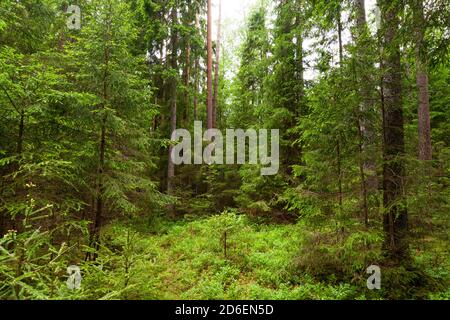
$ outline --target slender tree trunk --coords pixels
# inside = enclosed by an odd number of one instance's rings
[[[101,105],[102,117],[99,150],[99,158],[97,178],[96,197],[96,202],[94,224],[90,242],[94,249],[93,260],[95,261],[98,256],[98,251],[100,244],[100,231],[103,223],[104,189],[105,160],[106,146],[106,138],[107,130],[106,126],[107,122],[106,104],[109,99],[109,93],[108,95],[110,71],[109,69],[110,57],[110,43],[111,21],[107,21],[106,32],[105,46],[103,54],[104,69],[103,74],[103,90],[102,95],[103,101]]]
[[[370,74],[367,73],[366,68],[367,64],[371,62],[367,60],[368,54],[368,43],[369,32],[366,19],[365,10],[365,0],[355,0],[356,10],[356,35],[355,39],[357,48],[356,58],[357,64],[357,72],[360,77],[359,80],[360,86],[359,90],[361,99],[360,114],[359,124],[362,136],[362,150],[364,175],[366,178],[363,182],[369,194],[377,190],[378,184],[375,155],[375,129],[370,116],[372,107],[371,90],[372,92],[373,81]],[[367,202],[367,198],[362,201]]]
[[[194,66],[195,71],[194,80],[194,96],[193,100],[194,114],[194,121],[198,120],[198,101],[199,89],[200,69],[200,58],[198,54],[196,54]],[[196,16],[195,26],[196,24],[196,28],[198,31],[200,27],[200,23],[198,13]]]
[[[286,83],[279,85],[286,87],[282,90],[292,91],[292,96],[286,97],[288,100],[282,104],[293,115],[284,120],[283,125],[287,128],[291,128],[297,125],[299,118],[304,110],[304,80],[303,73],[304,69],[303,62],[303,54],[304,10],[303,1],[299,0],[292,0],[288,1],[280,1],[279,6],[279,28],[277,37],[283,37],[284,41],[280,43],[279,54],[280,63],[292,66],[292,74],[282,74],[280,81],[285,82],[290,82],[295,79],[295,88],[287,89]],[[288,184],[292,186],[298,184],[298,180],[293,173],[294,167],[301,158],[301,143],[298,134],[294,132],[286,133],[284,139],[291,142],[285,146],[281,152],[284,155],[281,160],[282,168],[285,174],[289,177]],[[260,84],[252,87],[252,92],[256,92],[251,97],[257,101],[251,103],[259,105],[262,98],[260,92],[263,92],[264,83],[260,80]],[[261,50],[261,59],[265,59],[267,55],[267,50]]]
[[[97,178],[96,199],[95,216],[93,230],[91,238],[91,244],[95,250],[92,260],[96,260],[100,243],[100,232],[103,220],[103,207],[104,181],[105,161],[106,139],[106,128],[107,116],[106,112],[102,116],[99,151],[99,158]],[[104,59],[105,67],[103,79],[103,99],[104,101],[101,106],[102,111],[105,112],[105,106],[105,102],[109,100],[108,92],[109,62],[109,45],[107,44],[104,51]]]
[[[342,171],[341,148],[340,133],[338,133],[338,135],[336,143],[337,161],[338,180],[339,200],[339,205],[342,210],[343,202],[343,194]],[[341,14],[341,10],[339,7],[338,11],[337,20],[338,33],[339,53],[339,65],[342,66],[343,60],[343,52],[342,31]]]
[[[95,261],[98,255],[99,243],[99,237],[102,224],[103,216],[103,199],[104,187],[103,185],[104,175],[106,140],[106,122],[107,118],[104,114],[102,121],[101,129],[100,150],[99,160],[98,177],[97,191],[96,206],[96,212],[95,216],[93,234],[91,242],[95,250],[94,257]]]
[[[200,67],[199,58],[197,57],[195,61],[195,76],[194,83],[195,81],[194,87],[195,85],[194,91],[195,89],[193,101],[194,113],[194,119],[195,121],[198,120],[198,105],[199,85],[199,79]]]
[[[58,49],[59,51],[63,51],[66,41],[66,35],[65,30],[67,29],[62,29],[60,35],[59,33],[58,44]],[[62,8],[62,12],[66,13],[67,11],[68,6],[67,4],[63,4]]]
[[[341,9],[339,8],[337,19],[338,36],[339,54],[339,64],[342,65],[343,59],[343,48],[342,31],[341,13]]]
[[[367,229],[369,222],[369,213],[367,199],[367,184],[365,183],[366,179],[364,167],[364,163],[362,159],[359,159],[359,165],[361,184],[361,195],[362,199],[363,215],[364,224]],[[358,122],[358,129],[359,145],[358,143],[360,157],[363,157],[362,156],[364,152],[363,150],[364,142],[363,134],[361,126],[360,126]]]
[[[414,10],[414,18],[416,37],[416,80],[418,91],[418,125],[419,147],[419,160],[431,160],[432,158],[431,136],[430,119],[430,110],[428,86],[428,79],[426,55],[424,36],[425,28],[426,28],[424,15],[423,0],[416,0],[413,10]]]
[[[398,40],[399,19],[398,15],[400,8],[399,4],[394,4],[387,0],[382,0],[380,5],[383,24],[383,37],[384,45],[383,68],[384,116],[383,122],[384,138],[383,155],[384,159],[383,176],[383,201],[386,212],[384,216],[384,225],[385,237],[384,250],[393,261],[399,262],[408,257],[407,230],[407,210],[404,203],[402,203],[403,193],[404,167],[403,161],[404,151],[404,129],[403,125],[401,63],[400,51]]]
[[[2,236],[6,233],[7,227],[7,211],[3,209],[1,210],[0,211],[0,237],[4,237]],[[0,195],[3,199],[2,195],[3,196],[2,194],[5,183],[4,178],[4,170],[1,170],[4,168],[0,169]],[[4,201],[0,199],[1,202],[3,202]],[[3,204],[4,203],[0,203],[1,204]]]
[[[219,77],[220,60],[221,38],[221,22],[222,8],[222,4],[221,0],[219,0],[219,16],[217,24],[217,33],[216,50],[215,73],[214,80],[214,84],[213,107],[213,128],[217,127],[217,117],[218,103]]]
[[[213,65],[212,60],[212,56],[213,52],[212,47],[212,17],[211,0],[207,0],[207,128],[209,129],[213,128],[213,108],[212,85],[212,69]]]
[[[177,78],[175,74],[174,74],[171,80],[170,85],[170,115],[171,113],[170,122],[170,135],[176,129],[177,123]],[[171,67],[175,73],[178,69],[178,57],[177,53],[178,49],[178,34],[175,27],[172,29],[171,42]],[[173,148],[172,144],[169,147],[168,159],[167,182],[167,193],[172,195],[173,191],[173,181],[175,174],[175,167],[171,155]],[[178,23],[178,19],[177,6],[175,5],[173,6],[171,15],[172,17],[172,22],[175,26]],[[169,207],[169,213],[173,216],[175,212],[175,207],[172,203]]]
[[[339,201],[339,205],[342,210],[343,200],[343,195],[342,178],[341,159],[341,152],[340,139],[339,136],[336,142],[336,151],[337,161],[338,181],[338,190],[339,196],[338,194]]]
[[[304,39],[303,35],[304,27],[304,20],[301,0],[296,0],[296,23],[297,31],[295,36],[296,38],[296,49],[295,47],[296,55],[296,78],[298,82],[298,92],[297,101],[299,101],[300,107],[297,115],[305,115],[305,101],[304,99],[305,95],[304,66],[304,60],[303,45]],[[264,55],[261,59],[265,59]]]
[[[369,220],[368,195],[376,192],[378,188],[378,182],[375,155],[375,131],[372,116],[373,103],[371,97],[371,93],[375,84],[367,69],[367,65],[371,63],[369,57],[369,42],[370,40],[369,31],[366,19],[365,0],[355,0],[356,24],[356,28],[354,36],[354,40],[357,48],[355,56],[356,64],[355,76],[359,90],[360,103],[359,107],[358,116],[359,151],[360,158],[359,161],[361,184],[361,204],[363,211],[365,227],[368,227]]]
[[[155,105],[159,105],[163,106],[165,102],[165,83],[163,78],[160,73],[157,73],[154,77],[154,83],[156,84],[157,90],[155,94]],[[152,131],[156,131],[163,121],[162,120],[162,115],[158,115],[154,117],[152,127]],[[163,66],[164,64],[164,41],[159,42],[159,54],[160,56],[159,61],[159,65]]]
[[[189,89],[191,74],[191,40],[189,35],[188,37],[186,47],[186,51],[185,64],[183,72],[184,88],[184,102],[183,119],[183,123],[187,126],[188,122],[190,105],[190,94]]]
[[[296,49],[297,61],[297,79],[299,84],[298,97],[298,102],[299,100],[301,106],[299,111],[301,116],[305,114],[305,83],[304,79],[303,48],[303,42],[304,40],[302,35],[300,31],[297,37]],[[301,19],[301,17],[298,18]]]
[[[1,211],[0,214],[0,237],[4,237],[3,236],[6,232],[7,226],[6,228],[7,222],[7,212],[5,211]]]
[[[24,124],[25,114],[23,110],[21,110],[19,124],[19,128],[17,144],[17,151],[16,149],[17,155],[21,155],[23,151],[23,144],[24,128]]]

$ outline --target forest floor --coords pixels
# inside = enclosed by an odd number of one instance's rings
[[[170,222],[166,220],[141,221],[130,226],[115,222],[109,226],[104,235],[110,244],[102,250],[98,261],[102,266],[102,276],[97,272],[92,272],[94,278],[90,278],[88,269],[83,279],[86,290],[94,286],[115,289],[97,293],[106,298],[147,299],[384,299],[387,294],[385,290],[368,290],[366,284],[365,266],[359,273],[346,280],[338,280],[333,276],[319,280],[306,272],[299,272],[297,262],[301,253],[300,249],[306,235],[311,233],[303,224],[260,224],[252,222],[245,216],[229,213],[190,221]],[[428,266],[433,265],[429,272],[441,280],[449,281],[450,262],[445,251],[446,244],[441,242],[439,250],[431,254],[421,255],[420,251],[416,251],[415,260]],[[437,293],[426,292],[419,297],[426,298],[449,299],[449,292],[448,286],[441,286]],[[403,275],[396,273],[385,277],[397,278]],[[409,298],[417,298],[417,291],[413,292]],[[114,281],[107,286],[103,281]]]

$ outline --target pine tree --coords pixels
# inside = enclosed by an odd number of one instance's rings
[[[79,36],[69,47],[68,54],[73,61],[77,88],[92,95],[93,103],[89,110],[83,110],[84,115],[93,125],[85,128],[90,143],[87,147],[92,148],[87,155],[90,163],[86,168],[86,182],[92,190],[92,212],[91,245],[97,250],[100,242],[100,231],[105,221],[106,210],[119,210],[126,215],[132,215],[138,213],[140,209],[136,199],[140,196],[145,198],[154,191],[154,184],[143,174],[149,165],[144,162],[148,160],[149,137],[145,128],[150,123],[153,112],[150,102],[150,94],[148,82],[145,78],[146,74],[141,72],[144,61],[143,57],[130,55],[129,46],[137,35],[130,9],[128,4],[117,0],[102,0],[85,6],[84,13],[87,18]],[[91,258],[96,259],[96,252]]]
[[[393,260],[402,261],[408,254],[407,233],[408,229],[407,210],[404,203],[404,179],[405,173],[403,157],[405,153],[404,140],[403,108],[401,75],[400,48],[398,31],[400,6],[400,2],[380,1],[383,26],[383,95],[384,106],[383,115],[383,133],[384,137],[383,156],[384,160],[383,175],[383,194],[385,212],[384,217],[385,242],[384,248]]]

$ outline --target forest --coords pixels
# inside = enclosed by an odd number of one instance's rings
[[[0,300],[450,300],[450,1],[444,0],[0,0]],[[227,146],[226,155],[218,143],[220,131]]]

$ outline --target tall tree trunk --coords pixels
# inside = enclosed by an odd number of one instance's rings
[[[414,12],[414,19],[416,38],[416,80],[418,91],[418,127],[419,149],[419,160],[431,160],[432,158],[431,136],[430,121],[430,110],[428,86],[428,79],[427,66],[426,51],[424,37],[424,32],[426,28],[424,15],[423,0],[416,0],[413,8]]]
[[[336,143],[336,152],[337,160],[338,188],[338,192],[339,206],[342,210],[343,200],[342,174],[341,163],[341,150],[340,137],[338,137]]]
[[[94,224],[91,236],[90,243],[95,250],[93,254],[93,260],[96,260],[98,256],[98,251],[100,244],[100,233],[103,222],[104,190],[105,159],[106,148],[107,120],[106,105],[110,98],[108,93],[110,72],[109,68],[110,58],[110,47],[111,21],[110,19],[107,23],[105,33],[106,36],[105,41],[105,47],[103,53],[103,60],[104,66],[102,84],[103,85],[102,94],[103,101],[101,105],[102,117],[99,150],[99,156],[96,191],[96,202]],[[109,9],[111,13],[111,7]]]
[[[216,50],[215,73],[214,80],[214,84],[213,107],[213,127],[215,128],[217,125],[217,120],[218,100],[219,77],[220,72],[219,72],[220,64],[220,60],[221,38],[221,24],[222,8],[222,4],[221,0],[219,0],[219,16],[217,24],[217,33]]]
[[[24,136],[25,128],[25,112],[22,108],[20,111],[19,126],[18,131],[17,146],[16,153],[18,157],[18,159],[14,164],[13,162],[12,168],[13,172],[17,172],[20,168],[20,161],[23,151]],[[20,213],[15,216],[16,217],[11,217],[12,229],[16,230],[20,227],[20,223],[17,222],[19,222],[21,218],[21,214]],[[18,195],[23,194],[23,188],[21,185],[17,185],[15,192],[17,196]]]
[[[338,133],[336,144],[336,148],[338,179],[339,202],[340,209],[342,209],[343,203],[343,192],[342,173],[342,169],[341,148],[340,133]],[[342,66],[343,60],[343,49],[342,32],[341,13],[341,9],[339,6],[337,16],[337,21],[339,52],[339,65]]]
[[[297,101],[299,101],[300,106],[299,115],[305,115],[305,96],[304,61],[304,55],[303,51],[304,39],[303,33],[304,29],[304,16],[302,8],[302,0],[296,0],[296,25],[297,31],[295,36],[296,38],[296,46],[295,50],[296,60],[296,79],[298,82],[298,92]],[[265,56],[262,56],[261,59],[265,59]]]
[[[363,166],[365,179],[363,182],[366,190],[370,193],[376,191],[378,186],[378,181],[376,169],[375,150],[375,130],[370,115],[372,107],[372,103],[371,94],[373,82],[369,73],[365,70],[367,63],[368,50],[369,32],[366,19],[365,4],[365,0],[355,0],[356,12],[356,36],[355,38],[357,50],[356,56],[357,64],[357,72],[361,77],[359,80],[360,86],[359,90],[361,99],[360,114],[359,124],[362,136]],[[363,202],[367,202],[366,198]]]
[[[383,26],[382,30],[384,43],[383,58],[383,69],[384,114],[383,125],[384,138],[383,155],[384,160],[383,169],[383,199],[385,211],[384,222],[385,242],[383,247],[388,257],[393,261],[400,262],[408,256],[407,231],[407,210],[404,203],[402,203],[404,174],[404,134],[402,100],[401,58],[398,40],[399,17],[400,5],[387,0],[381,0],[380,4]]]
[[[213,52],[212,47],[212,17],[211,0],[207,0],[207,128],[209,129],[213,128],[213,108],[212,85],[212,69],[213,65],[212,60],[212,56]]]
[[[359,161],[359,167],[361,183],[361,193],[363,213],[363,219],[365,227],[367,228],[369,224],[369,212],[367,200],[367,184],[365,183],[366,179],[366,177],[364,167],[364,163],[361,158]],[[358,145],[360,157],[363,155],[364,151],[364,140],[362,128],[360,124],[360,121],[358,121],[358,135],[359,141]]]
[[[305,115],[305,88],[304,69],[303,56],[304,58],[303,49],[303,42],[304,40],[301,31],[297,34],[296,39],[297,43],[296,44],[296,59],[297,73],[298,89],[299,87],[298,94],[298,100],[301,106],[299,111],[301,116]],[[302,19],[299,16],[298,19]]]
[[[191,39],[189,34],[188,37],[186,45],[186,47],[185,64],[183,72],[184,92],[184,97],[183,95],[184,100],[183,102],[184,106],[183,115],[183,122],[186,127],[188,124],[189,113],[190,105],[190,94],[189,89],[191,74]],[[189,20],[188,24],[192,23]]]
[[[99,150],[99,158],[97,178],[96,197],[96,202],[94,224],[91,239],[91,245],[95,250],[93,256],[93,260],[97,260],[100,237],[100,232],[103,220],[103,207],[104,181],[105,161],[106,139],[106,127],[107,117],[105,109],[105,103],[109,100],[108,89],[109,66],[110,52],[109,44],[106,44],[104,51],[104,62],[105,66],[103,78],[103,102],[100,109],[105,113],[102,115],[101,128]],[[107,30],[107,35],[111,31]],[[111,27],[108,24],[108,29]]]
[[[104,114],[102,121],[101,130],[101,134],[99,150],[100,154],[99,155],[98,180],[97,187],[97,193],[96,202],[95,217],[94,222],[93,233],[91,237],[91,245],[94,247],[95,251],[93,256],[93,260],[96,260],[98,253],[100,236],[100,232],[102,224],[103,216],[103,201],[104,187],[103,185],[105,165],[106,134],[106,122],[107,118]],[[101,108],[104,109],[104,107]]]
[[[378,188],[378,183],[376,162],[375,155],[375,129],[371,115],[373,107],[373,103],[371,97],[371,93],[375,85],[371,75],[367,70],[367,65],[371,63],[369,57],[369,44],[370,38],[369,31],[366,19],[365,0],[355,0],[356,28],[353,38],[356,45],[356,55],[355,53],[356,67],[355,74],[357,83],[359,86],[359,90],[360,103],[358,113],[358,131],[360,143],[359,144],[361,189],[361,204],[364,215],[364,223],[367,228],[369,219],[368,196],[376,192]]]
[[[166,85],[163,77],[160,73],[156,73],[153,78],[155,84],[157,89],[155,93],[155,105],[164,106],[165,102],[165,89]],[[158,52],[159,50],[159,65],[164,66],[165,57],[164,56],[164,48],[165,44],[163,39],[158,45],[159,47]],[[152,131],[155,132],[162,123],[162,115],[158,115],[154,117],[152,127]],[[151,64],[149,66],[151,69]]]
[[[343,57],[343,48],[342,31],[341,13],[341,9],[339,6],[337,18],[338,37],[339,55],[339,64],[342,65]]]
[[[195,71],[194,80],[194,95],[193,99],[194,115],[194,121],[198,120],[198,101],[199,89],[200,69],[200,58],[199,54],[195,54],[194,73]],[[195,26],[198,31],[200,27],[200,23],[198,14],[197,13],[196,17]]]
[[[197,56],[196,58],[194,68],[195,68],[195,72],[194,87],[195,85],[194,92],[193,103],[194,111],[193,109],[194,115],[194,119],[195,121],[198,120],[198,102],[199,88],[200,68],[199,58]]]
[[[178,22],[177,6],[175,4],[171,11],[172,22],[174,26],[172,30],[171,41],[171,53],[170,64],[173,71],[174,72],[170,82],[170,126],[170,135],[176,129],[177,121],[177,83],[178,63],[177,59],[178,43],[178,35],[177,30],[175,26]],[[167,193],[172,195],[173,191],[173,179],[175,175],[175,169],[174,164],[172,160],[171,155],[173,148],[172,144],[169,147],[168,159],[167,182]],[[169,214],[174,215],[175,207],[172,203],[169,207]]]

